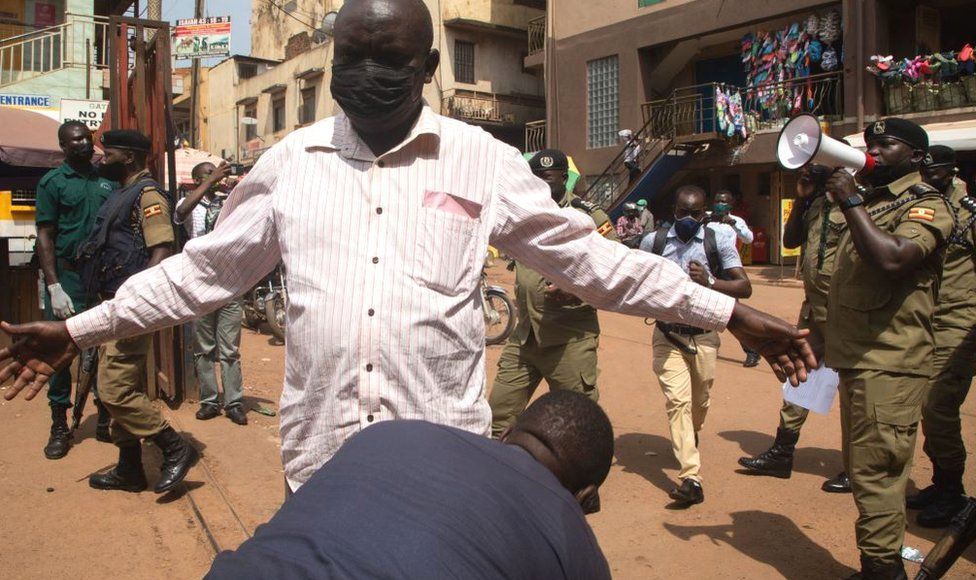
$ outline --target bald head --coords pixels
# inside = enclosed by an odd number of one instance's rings
[[[384,53],[398,61],[388,63],[394,65],[404,64],[401,59],[407,56],[409,60],[426,57],[433,45],[433,27],[430,13],[422,0],[351,0],[346,2],[339,11],[335,25],[335,38],[336,60],[341,63],[366,53]],[[373,57],[380,62],[384,60]]]
[[[433,35],[431,16],[422,0],[350,0],[344,4],[337,18],[331,88],[333,97],[348,117],[354,128],[376,154],[380,155],[402,140],[421,113],[423,106],[422,94],[424,85],[431,82],[439,63],[439,52],[432,49]]]

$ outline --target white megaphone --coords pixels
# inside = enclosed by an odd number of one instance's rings
[[[792,119],[783,127],[778,138],[777,153],[779,164],[787,170],[795,170],[811,163],[833,167],[845,167],[853,173],[867,174],[874,168],[875,163],[874,158],[864,152],[823,134],[822,128],[817,118],[810,114],[800,114]]]

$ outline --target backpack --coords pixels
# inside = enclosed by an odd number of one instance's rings
[[[709,270],[716,279],[726,279],[725,272],[718,249],[714,230],[707,227],[707,224],[703,224],[704,231],[704,249],[706,256]],[[663,252],[666,244],[668,233],[671,227],[662,227],[655,231],[651,252],[659,256],[663,256]]]

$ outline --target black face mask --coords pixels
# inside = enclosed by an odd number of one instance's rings
[[[103,162],[98,165],[98,172],[99,176],[112,181],[121,182],[125,174],[125,164],[122,162],[107,164]]]
[[[67,152],[67,156],[73,159],[80,160],[90,161],[94,153],[94,147],[92,143],[88,142],[88,143],[70,147]]]
[[[406,66],[402,67],[392,67],[367,59],[354,64],[333,65],[332,71],[331,90],[333,97],[342,109],[350,116],[362,118],[376,117],[384,118],[404,109],[415,106],[420,99],[420,93],[414,94],[419,67]]]

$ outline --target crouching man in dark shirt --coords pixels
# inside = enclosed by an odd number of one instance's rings
[[[496,441],[450,427],[419,421],[388,421],[371,426],[355,436],[281,507],[280,511],[236,551],[220,553],[206,578],[215,579],[264,578],[415,578],[610,579],[609,567],[580,507],[607,477],[613,453],[613,430],[605,413],[585,395],[569,391],[552,391],[531,404]]]

